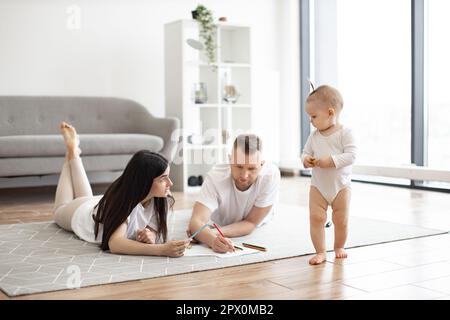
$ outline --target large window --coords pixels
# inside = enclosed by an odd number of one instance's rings
[[[388,165],[403,165],[411,163],[411,36],[410,24],[411,14],[411,0],[342,0],[338,1],[320,0],[315,2],[315,60],[313,73],[317,85],[324,84],[335,85],[342,93],[344,100],[344,109],[342,115],[342,123],[354,129],[359,141],[358,163]],[[329,17],[334,13],[336,17]]]
[[[432,0],[427,2],[428,10],[428,14],[426,18],[426,39],[428,44],[427,48],[426,70],[428,77],[428,84],[426,88],[428,99],[428,166],[433,168],[450,169],[450,44],[447,39],[450,28],[450,21],[449,17],[450,9],[450,1],[446,0]]]
[[[342,123],[354,129],[359,141],[359,150],[357,164],[379,166],[382,174],[389,175],[383,167],[426,166],[432,170],[414,170],[423,179],[394,179],[371,176],[359,176],[355,179],[410,185],[417,187],[433,187],[449,189],[450,185],[439,174],[447,177],[450,169],[450,88],[449,84],[450,68],[450,45],[448,41],[450,0],[301,0],[301,18],[309,24],[302,24],[301,43],[301,82],[302,102],[308,94],[308,77],[317,85],[329,84],[337,87],[343,95],[344,101]],[[302,116],[302,144],[309,133],[308,119]]]
[[[343,122],[354,128],[360,140],[359,147],[359,162],[364,163],[394,165],[409,164],[411,160],[410,144],[411,138],[411,70],[410,0],[369,0],[345,0],[337,2],[337,84],[343,95],[345,103],[344,111],[342,115]]]

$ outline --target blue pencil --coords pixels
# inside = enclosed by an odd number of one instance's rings
[[[192,239],[199,233],[207,226],[209,225],[207,223],[199,229],[193,234],[188,238]]]

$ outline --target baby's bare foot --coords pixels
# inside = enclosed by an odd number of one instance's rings
[[[335,257],[338,258],[347,258],[347,254],[345,250],[343,249],[345,248],[335,248]]]
[[[314,257],[309,260],[309,264],[312,265],[317,265],[322,263],[326,261],[326,253],[317,253]]]
[[[60,123],[60,129],[62,136],[63,134],[64,141],[66,145],[67,151],[69,155],[78,155],[81,153],[81,149],[79,147],[79,139],[76,131],[74,127],[64,121]]]

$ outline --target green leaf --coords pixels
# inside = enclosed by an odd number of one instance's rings
[[[216,27],[214,24],[214,20],[213,16],[212,11],[208,10],[204,5],[199,4],[196,9],[198,15],[196,19],[200,25],[200,37],[205,47],[205,53],[208,58],[210,64],[215,62],[216,54],[216,47],[214,39],[214,35],[216,31]]]

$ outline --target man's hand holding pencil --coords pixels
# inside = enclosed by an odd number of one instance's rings
[[[212,232],[208,228],[210,225],[206,223],[196,231],[192,235],[189,229],[187,232],[189,239],[187,240],[194,241],[194,237],[201,233],[204,230],[208,230],[209,236],[209,240],[203,241],[210,246],[212,250],[219,253],[234,252],[235,248],[233,244],[230,239],[226,238],[218,226],[215,223],[214,226],[218,233],[217,235]]]
[[[220,253],[233,252],[235,251],[234,245],[230,239],[226,238],[218,226],[214,223],[213,226],[215,227],[219,234],[215,239],[211,247],[213,251]]]
[[[211,249],[214,251],[219,253],[234,252],[235,249],[234,248],[233,244],[230,239],[222,237],[223,236],[217,236],[212,244]]]

